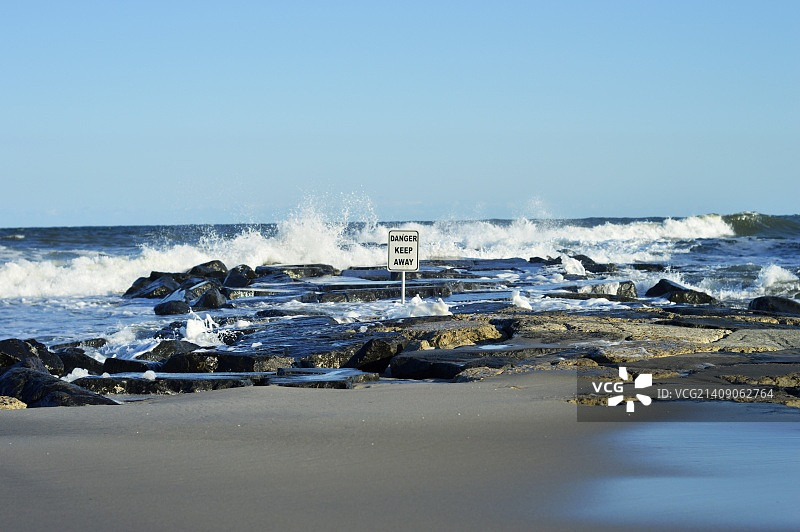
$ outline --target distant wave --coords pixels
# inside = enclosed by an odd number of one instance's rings
[[[723,216],[723,220],[732,227],[737,236],[759,236],[771,238],[800,238],[800,216],[796,215],[792,216],[776,216],[763,214],[755,212],[746,212]]]

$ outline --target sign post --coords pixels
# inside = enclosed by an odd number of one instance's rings
[[[415,230],[390,230],[388,236],[388,252],[387,269],[391,272],[401,272],[401,303],[405,305],[405,273],[408,271],[418,271],[419,267],[419,232]]]

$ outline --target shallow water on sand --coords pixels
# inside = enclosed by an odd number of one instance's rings
[[[796,486],[800,473],[800,422],[674,422],[630,424],[603,437],[601,444],[626,465],[626,474],[594,481],[582,487],[573,500],[577,502],[569,511],[573,517],[589,525],[646,527],[651,529],[686,528],[740,530],[796,530],[800,521],[800,489]],[[712,408],[725,405],[705,405]]]

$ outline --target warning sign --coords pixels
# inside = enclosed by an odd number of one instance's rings
[[[390,271],[417,271],[419,268],[419,232],[415,230],[390,230],[388,240],[388,258],[387,269]]]

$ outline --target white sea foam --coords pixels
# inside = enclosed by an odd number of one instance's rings
[[[351,266],[381,266],[386,260],[385,242],[387,230],[394,227],[420,230],[420,259],[447,258],[500,258],[542,256],[560,257],[566,248],[572,253],[583,253],[600,262],[628,263],[638,261],[668,261],[674,254],[687,252],[690,246],[678,244],[682,240],[733,236],[733,231],[720,216],[710,215],[658,222],[607,223],[590,227],[583,227],[566,223],[519,219],[509,223],[481,221],[445,221],[432,224],[406,223],[389,226],[375,223],[374,216],[363,217],[359,229],[349,223],[354,219],[349,212],[331,217],[310,205],[277,224],[275,232],[265,233],[251,227],[228,239],[211,232],[194,244],[145,245],[134,255],[108,255],[94,251],[68,260],[37,260],[14,258],[0,264],[0,298],[82,296],[122,294],[137,277],[149,275],[151,271],[185,271],[197,264],[215,259],[221,260],[229,267],[239,265],[326,263],[341,269]]]
[[[525,309],[530,310],[532,309],[532,307],[529,299],[521,295],[519,290],[512,290],[511,301],[512,305]]]
[[[386,314],[386,318],[400,318],[424,316],[445,315],[452,315],[447,304],[440,298],[435,301],[424,301],[418,294],[404,305],[399,303],[390,308]]]
[[[756,288],[761,291],[765,295],[779,294],[783,293],[800,291],[800,277],[785,268],[773,264],[762,268],[757,277],[755,283]]]
[[[218,333],[214,331],[219,329],[219,325],[215,322],[211,316],[207,314],[205,318],[201,318],[197,315],[191,312],[191,316],[187,321],[186,325],[181,330],[185,340],[201,346],[207,346],[220,345],[224,344]]]
[[[76,368],[67,375],[60,378],[68,382],[72,382],[77,379],[89,376],[90,372],[86,369],[80,368]]]

